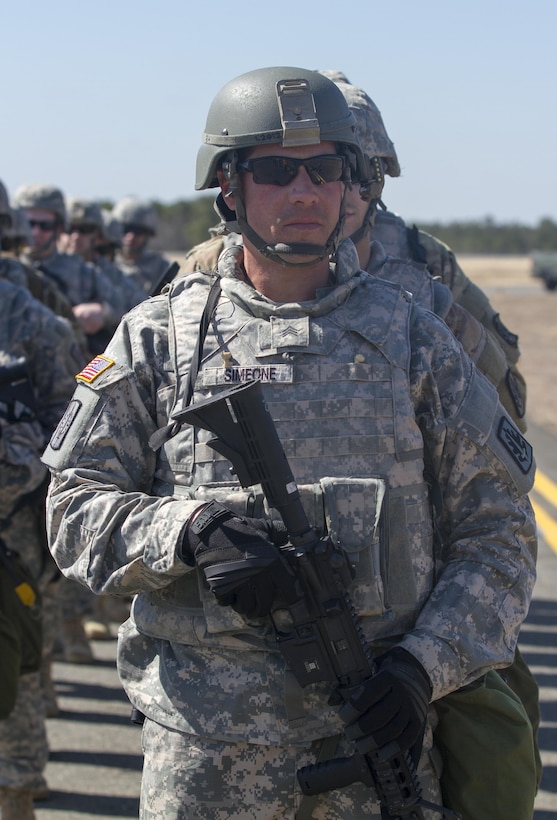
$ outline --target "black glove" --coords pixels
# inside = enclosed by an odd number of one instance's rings
[[[400,647],[394,647],[376,660],[378,670],[374,676],[364,682],[351,696],[338,712],[346,726],[345,733],[348,738],[354,741],[358,752],[363,754],[395,742],[402,752],[409,750],[419,741],[419,749],[412,749],[412,757],[419,756],[432,689],[430,680],[424,668],[413,655]]]
[[[216,501],[211,501],[197,513],[188,525],[182,547],[182,558],[188,563],[195,563],[203,572],[210,588],[221,605],[229,605],[237,612],[250,618],[268,615],[279,590],[287,600],[294,588],[293,573],[286,560],[277,547],[287,543],[286,531],[283,525],[269,520],[238,517],[230,510]]]

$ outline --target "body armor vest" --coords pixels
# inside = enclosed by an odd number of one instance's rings
[[[302,305],[277,305],[264,300],[239,280],[222,278],[223,292],[205,341],[203,361],[195,385],[193,403],[235,382],[259,378],[311,522],[321,531],[335,527],[356,571],[350,592],[369,640],[392,639],[410,628],[434,583],[434,563],[428,490],[423,477],[423,443],[411,400],[408,377],[410,354],[410,299],[399,286],[387,286],[362,273],[336,288],[306,311]],[[250,626],[229,607],[220,607],[198,579],[199,573],[190,573],[162,590],[139,594],[134,605],[134,618],[141,633],[183,643],[207,642],[241,649],[270,648],[264,629]],[[206,444],[211,434],[185,426],[162,446],[153,492],[160,495],[182,495],[202,501],[216,498],[243,515],[257,516],[267,513],[258,489],[244,490],[230,478],[230,463]],[[207,277],[200,274],[184,279],[170,291],[170,367],[177,374],[176,389],[166,387],[159,399],[161,427],[180,403],[207,291]],[[378,477],[386,482],[382,527],[374,531]],[[376,306],[374,319],[361,313],[362,298]]]

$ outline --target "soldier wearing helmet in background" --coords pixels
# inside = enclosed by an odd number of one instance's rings
[[[220,187],[219,208],[244,242],[222,253],[216,273],[198,272],[175,280],[164,295],[144,301],[125,316],[98,366],[84,373],[66,416],[43,456],[52,471],[48,505],[50,547],[61,571],[98,591],[135,594],[130,618],[119,630],[118,670],[132,704],[145,715],[140,818],[299,817],[370,820],[382,816],[376,789],[359,781],[307,799],[299,790],[295,772],[306,763],[376,750],[392,763],[394,754],[418,762],[424,800],[441,801],[433,750],[434,706],[443,696],[510,662],[535,578],[536,527],[527,494],[533,482],[533,452],[499,402],[495,391],[438,316],[415,304],[406,289],[383,278],[394,267],[411,276],[415,263],[386,256],[375,242],[372,274],[362,271],[352,240],[341,241],[347,189],[368,182],[369,166],[355,133],[355,120],[337,86],[317,72],[288,66],[250,71],[226,84],[212,101],[197,161],[196,190]],[[335,539],[339,558],[354,568],[350,594],[377,670],[340,705],[326,682],[301,687],[279,651],[269,615],[289,592],[296,567],[279,548],[281,533],[258,488],[243,489],[227,462],[207,444],[212,434],[171,420],[173,411],[251,379],[254,369],[265,375],[261,390],[285,447],[311,526]],[[435,542],[425,467],[435,475],[442,502],[438,520],[444,550]],[[421,816],[436,817],[430,805]]]
[[[116,265],[98,252],[99,243],[105,241],[107,220],[97,202],[80,198],[69,198],[66,202],[66,227],[61,236],[61,245],[67,254],[79,256],[86,262],[94,265],[99,268],[112,285],[118,301],[114,306],[118,314],[122,315],[144,299],[146,295]],[[119,623],[126,618],[125,609],[108,596],[84,596],[85,590],[81,588],[81,593],[74,609],[80,621],[76,622],[72,619],[64,624],[65,635],[79,635],[82,620],[84,632],[89,640],[107,640],[111,638],[110,623],[113,619]],[[90,343],[98,351],[104,350],[113,332],[106,328],[90,337]],[[80,645],[85,648],[83,642],[73,638],[65,655],[75,659],[86,658],[89,654],[88,649],[80,649]],[[114,238],[116,221],[111,216],[112,236]]]
[[[122,248],[123,233],[122,226],[113,213],[113,211],[106,208],[101,208],[102,227],[101,234],[97,241],[95,249],[98,258],[100,257],[106,261],[114,262],[117,251]]]
[[[156,251],[148,250],[147,246],[151,237],[156,235],[158,227],[158,218],[154,207],[149,203],[134,197],[126,197],[118,202],[113,209],[113,215],[118,221],[122,228],[122,246],[116,257],[116,263],[123,272],[132,279],[135,285],[145,293],[146,297],[152,291],[168,268],[169,262],[165,257]]]
[[[23,262],[20,257],[24,248],[28,248],[34,243],[25,208],[21,207],[11,207],[8,202],[8,196],[4,185],[0,180],[0,217],[3,221],[0,261],[0,277],[20,286],[27,288],[33,296],[57,314],[70,322],[75,336],[75,343],[72,349],[75,360],[76,373],[82,367],[89,354],[86,338],[68,300],[54,282],[34,267]]]
[[[49,554],[45,538],[45,509],[46,477],[40,458],[49,437],[62,415],[74,389],[74,375],[81,360],[76,360],[76,342],[70,324],[31,296],[26,286],[28,274],[15,259],[1,258],[0,263],[0,468],[0,539],[12,562],[17,559],[34,582],[34,622],[40,623],[40,640],[29,642],[30,632],[21,628],[22,618],[16,606],[2,599],[2,610],[14,628],[20,651],[16,701],[0,721],[0,803],[2,820],[33,820],[33,799],[44,798],[48,791],[44,775],[48,754],[48,745],[45,727],[45,699],[50,695],[49,661],[58,626],[57,599],[61,577]],[[0,182],[0,239],[10,226],[6,217],[5,188]],[[5,654],[1,659],[3,681],[7,674]],[[2,598],[7,588],[3,562]],[[22,286],[12,283],[22,271]],[[11,572],[19,572],[20,564],[12,563]]]
[[[23,259],[47,276],[59,287],[72,306],[73,311],[88,339],[90,351],[93,355],[100,351],[95,345],[95,335],[101,331],[111,334],[122,314],[118,295],[110,282],[98,268],[83,261],[79,256],[58,252],[57,242],[66,225],[66,207],[62,192],[54,186],[39,184],[28,184],[20,187],[15,194],[15,206],[25,207],[33,237],[33,245],[28,248]]]
[[[100,206],[95,202],[87,200],[72,198],[67,201],[67,228],[66,253],[79,255],[86,261],[98,267],[109,280],[113,286],[118,297],[117,311],[122,314],[137,304],[145,298],[143,292],[136,286],[131,278],[125,275],[115,263],[109,261],[98,252],[99,243],[104,241],[103,237],[106,231],[104,218]]]
[[[77,198],[68,198],[66,202],[66,223],[58,241],[58,247],[66,253],[79,255],[85,262],[94,263],[94,249],[102,228],[101,208],[96,202]]]
[[[362,265],[366,269],[370,240],[379,241],[387,253],[403,258],[410,258],[425,265],[433,278],[445,284],[451,290],[453,302],[479,321],[484,328],[483,337],[477,341],[475,359],[477,364],[497,387],[500,399],[521,430],[525,432],[526,386],[517,364],[519,358],[518,337],[504,326],[499,315],[491,305],[487,296],[466,275],[460,267],[452,250],[439,240],[414,226],[409,227],[399,215],[387,210],[381,199],[385,174],[394,177],[400,176],[400,167],[394,146],[388,135],[378,108],[365,91],[355,86],[340,71],[321,71],[338,85],[355,116],[363,149],[370,159],[377,158],[381,166],[381,181],[374,191],[367,191],[367,208],[353,197],[355,213],[347,217],[345,233],[351,236],[357,247]],[[473,346],[474,331],[470,330],[469,340],[460,337],[466,333],[466,326],[459,327],[459,321],[456,317],[453,326],[448,323],[467,349]]]

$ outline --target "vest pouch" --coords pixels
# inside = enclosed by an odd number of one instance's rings
[[[339,478],[324,477],[320,481],[324,501],[325,517],[328,534],[347,554],[355,572],[354,580],[349,591],[359,615],[381,617],[386,613],[388,606],[385,597],[385,585],[384,580],[387,576],[387,565],[385,528],[383,523],[387,486],[386,480],[380,477],[368,478]]]

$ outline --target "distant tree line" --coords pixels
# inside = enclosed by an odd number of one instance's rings
[[[557,251],[557,223],[548,218],[544,218],[535,226],[527,226],[516,223],[498,224],[491,218],[488,217],[480,221],[440,223],[419,223],[417,227],[439,238],[448,245],[458,254],[500,254],[527,255],[534,251]]]
[[[500,254],[527,255],[533,251],[557,251],[557,223],[548,218],[542,219],[537,226],[527,226],[516,223],[498,224],[491,216],[477,221],[440,223],[416,222],[419,228],[438,237],[459,254]],[[163,250],[186,251],[195,245],[206,240],[210,235],[209,230],[219,222],[214,207],[215,196],[212,194],[170,204],[154,203],[158,213],[160,225],[158,234],[151,243],[152,248]]]

